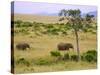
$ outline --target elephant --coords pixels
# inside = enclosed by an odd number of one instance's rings
[[[62,42],[58,44],[57,47],[59,51],[63,51],[68,50],[71,48],[74,49],[73,45],[70,43],[62,43]]]
[[[25,49],[30,48],[30,45],[28,43],[18,43],[16,46],[17,49],[22,50],[27,50]]]

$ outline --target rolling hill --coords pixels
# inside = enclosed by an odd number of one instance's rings
[[[50,23],[58,23],[59,22],[59,18],[61,17],[57,16],[43,16],[39,15],[25,14],[14,14],[14,20],[20,20],[24,21],[35,22],[33,21],[37,22]]]

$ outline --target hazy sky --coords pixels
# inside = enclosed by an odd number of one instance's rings
[[[18,13],[29,14],[33,14],[46,13],[57,13],[62,9],[79,9],[83,12],[82,13],[92,12],[93,11],[97,11],[97,7],[95,6],[91,6],[77,5],[72,5],[64,4],[60,4],[56,3],[58,4],[52,3],[46,3],[40,2],[42,3],[36,2],[27,2],[19,1],[15,1],[14,4],[14,13]]]

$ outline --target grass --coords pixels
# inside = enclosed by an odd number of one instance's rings
[[[41,37],[32,35],[32,34],[28,35],[22,35],[24,36],[20,35],[14,36],[14,39],[15,45],[19,42],[24,41],[29,43],[31,47],[32,48],[25,50],[27,51],[21,51],[16,49],[16,48],[14,49],[15,51],[14,55],[15,59],[16,60],[23,57],[23,58],[27,59],[31,64],[32,59],[37,59],[41,57],[42,58],[46,58],[53,61],[56,58],[51,57],[50,55],[50,51],[58,50],[57,49],[56,47],[59,42],[69,42],[73,43],[73,44],[75,48],[75,41],[73,35],[69,35],[64,37],[60,36],[43,36]],[[68,62],[59,62],[55,64],[47,65],[37,65],[33,64],[30,66],[20,65],[16,65],[15,68],[15,73],[21,73],[36,72],[40,72],[55,71],[71,70],[75,70],[90,69],[95,69],[96,67],[96,63],[80,62],[76,63],[78,62],[66,61]],[[80,36],[81,38],[85,39],[83,40],[80,39],[80,45],[81,53],[85,52],[87,50],[92,49],[96,49],[96,35],[88,33],[89,34],[82,34],[84,33],[80,34]],[[60,53],[64,54],[66,52],[70,54],[72,54],[76,53],[76,50],[71,50],[69,51],[68,52],[66,51]],[[88,36],[85,35],[90,35]],[[83,36],[85,37],[82,37],[81,36]],[[30,37],[31,36],[33,37]]]
[[[17,50],[15,47],[14,51],[15,49],[15,53],[14,56],[16,61],[17,59],[22,57],[26,59],[32,64],[31,65],[31,66],[20,65],[16,65],[15,68],[15,73],[23,73],[36,72],[40,72],[55,71],[71,70],[76,70],[91,69],[95,69],[96,67],[96,63],[80,62],[76,63],[78,62],[69,61],[65,62],[61,62],[61,60],[59,63],[48,65],[39,65],[33,64],[31,63],[32,61],[33,58],[36,62],[36,59],[39,59],[40,57],[45,59],[49,59],[51,61],[55,60],[55,58],[51,57],[50,54],[51,51],[57,50],[56,46],[57,46],[58,43],[63,41],[64,42],[69,42],[73,43],[73,44],[75,48],[75,41],[73,35],[69,35],[64,37],[58,36],[48,36],[44,35],[43,37],[36,36],[31,34],[30,35],[26,36],[28,35],[20,36],[22,35],[16,36],[14,38],[15,44],[21,41],[24,41],[30,43],[31,48],[26,50],[27,51],[23,51]],[[86,36],[86,38],[82,37],[85,39],[80,41],[80,45],[81,53],[85,52],[87,50],[92,49],[96,49],[96,36],[92,34],[87,33],[89,34],[86,35],[92,35],[90,36]],[[76,53],[76,51],[71,49],[71,50],[67,52],[67,51],[62,52],[61,51],[62,55],[66,52],[67,53],[72,54]],[[84,35],[85,37],[85,34],[81,34],[80,37]],[[33,37],[30,37],[31,36]]]
[[[65,36],[59,35],[45,35],[45,34],[41,36],[38,36],[33,33],[35,32],[32,32],[32,28],[30,27],[28,27],[27,29],[29,33],[30,34],[20,34],[22,33],[18,34],[16,33],[14,36],[14,52],[15,64],[14,62],[15,66],[15,73],[22,73],[39,72],[43,72],[54,71],[58,71],[75,70],[79,70],[92,69],[96,69],[97,67],[97,63],[93,62],[79,61],[81,62],[69,61],[62,61],[56,62],[56,58],[51,56],[50,53],[52,51],[56,51],[57,49],[57,44],[61,42],[63,42],[72,43],[74,47],[74,51],[73,49],[70,49],[70,51],[65,51],[61,52],[60,50],[60,52],[63,56],[66,52],[67,53],[71,55],[76,54],[76,46],[75,35],[71,32],[69,30],[68,35],[63,35]],[[81,33],[83,32],[79,33],[79,40],[80,50],[81,54],[89,50],[96,50],[96,34],[88,33],[90,32],[86,33]],[[16,20],[20,19],[24,21],[33,21],[35,18],[36,20],[41,16],[36,16],[32,17],[28,15],[24,16],[26,15],[17,15],[19,14],[15,15]],[[22,51],[15,48],[17,47],[15,47],[17,43],[19,43],[20,42],[25,42],[29,43],[31,48],[26,50],[27,51]],[[48,23],[48,19],[47,18],[49,17],[44,17],[43,21],[41,18],[40,21],[43,22]],[[20,59],[22,64],[16,64],[16,62]],[[15,30],[21,30],[20,28],[16,28],[15,26]],[[54,17],[56,18],[52,23],[56,21],[58,17]],[[26,59],[24,60],[20,58],[22,58]],[[23,65],[23,62],[27,62],[25,63]],[[42,65],[41,65],[38,63],[42,63]],[[50,23],[52,22],[50,21],[49,21]],[[26,64],[29,63],[29,65]],[[51,16],[49,19],[50,20]]]
[[[70,71],[75,70],[86,70],[91,69],[95,69],[98,67],[95,65],[98,65],[94,62],[90,62],[82,61],[78,62],[74,61],[64,61],[58,60],[56,63],[55,59],[56,61],[56,58],[54,58],[48,55],[48,56],[43,57],[41,58],[42,57],[38,58],[34,58],[32,59],[26,58],[24,59],[28,61],[24,61],[30,63],[30,64],[28,67],[27,64],[25,64],[23,65],[21,61],[21,64],[16,64],[15,67],[15,73],[22,73],[37,72],[46,72],[51,71],[49,72],[58,71],[64,71],[68,70],[66,71],[72,70]],[[40,61],[40,60],[44,60],[42,63],[42,65]]]
[[[77,62],[69,61],[65,62],[61,61],[61,62],[55,64],[47,65],[33,65],[28,67],[24,65],[24,66],[17,65],[15,69],[15,73],[23,73],[36,72],[46,72],[51,71],[49,72],[58,71],[64,71],[68,70],[66,71],[73,70],[85,70],[92,69],[96,69],[96,65],[98,65],[96,63],[92,63],[82,62]]]

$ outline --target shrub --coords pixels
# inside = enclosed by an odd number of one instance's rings
[[[57,51],[51,51],[50,54],[51,52],[51,56],[57,57],[61,56],[61,53]]]
[[[84,32],[88,32],[88,29],[84,28],[83,31]]]
[[[48,65],[49,63],[49,61],[45,59],[39,58],[41,59],[36,60],[35,64],[38,65]]]
[[[22,27],[32,27],[32,23],[30,22],[23,22]]]
[[[67,53],[65,53],[63,59],[65,60],[69,60],[70,58],[69,54]]]
[[[67,32],[63,31],[62,34],[64,35],[68,35]]]
[[[27,29],[23,28],[19,31],[24,34],[29,34],[29,31]]]
[[[92,54],[86,54],[85,56],[85,60],[89,62],[93,61],[94,58]]]
[[[95,50],[90,50],[92,51],[88,51],[87,53],[93,55],[93,61],[95,61],[96,63],[97,59],[97,51]]]
[[[20,58],[17,60],[17,64],[20,64],[29,66],[30,64],[28,61],[23,58]]]
[[[91,54],[95,56],[97,55],[97,52],[95,50],[91,50],[90,52],[90,50],[85,53],[90,54]]]
[[[90,50],[86,52],[82,55],[83,58],[81,59],[89,62],[93,61],[97,62],[97,52],[95,50],[91,50],[90,52]]]
[[[71,55],[71,60],[76,61],[78,61],[78,56],[76,55]]]
[[[21,27],[21,24],[24,22],[22,20],[18,20],[13,23],[16,24],[16,27]]]
[[[48,28],[47,30],[47,34],[48,33],[52,35],[59,35],[58,31],[60,30],[53,28]]]

